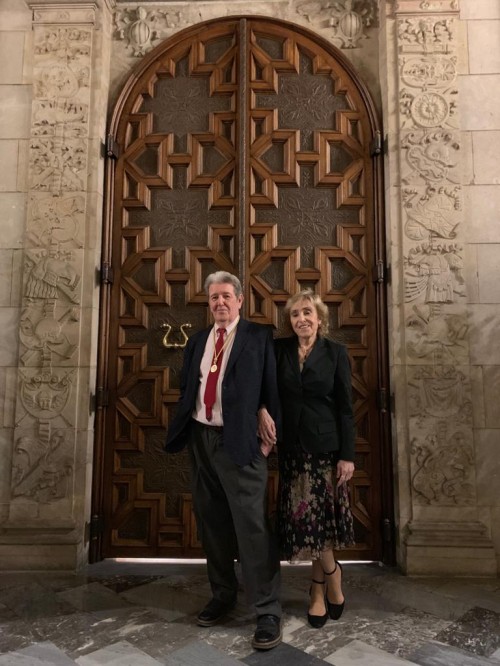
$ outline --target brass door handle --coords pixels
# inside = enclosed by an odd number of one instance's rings
[[[189,339],[187,334],[184,329],[193,327],[190,323],[185,323],[180,326],[180,331],[184,338],[182,342],[169,342],[168,338],[172,330],[172,326],[167,323],[163,323],[161,326],[162,329],[166,331],[164,337],[163,335],[162,343],[164,347],[169,349],[174,348],[179,349],[183,349],[186,347],[188,339]]]

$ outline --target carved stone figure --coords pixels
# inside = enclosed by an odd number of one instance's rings
[[[398,42],[401,43],[404,51],[419,52],[427,53],[432,52],[447,52],[454,38],[454,34],[455,24],[454,19],[450,18],[435,19],[434,17],[416,18],[411,17],[398,20]]]
[[[457,212],[460,208],[459,187],[451,189],[443,187],[437,188],[429,185],[421,196],[417,199],[419,191],[415,189],[405,188],[402,193],[404,206],[407,217],[405,225],[405,232],[407,237],[413,240],[427,240],[431,242],[433,238],[455,239],[456,235],[456,228],[459,222]]]
[[[42,369],[38,372],[22,371],[20,386],[20,395],[23,406],[32,417],[42,420],[49,420],[61,415],[68,402],[70,396],[73,370],[56,372],[49,369]]]
[[[78,347],[70,342],[67,336],[63,331],[63,327],[69,322],[79,322],[78,312],[73,308],[66,310],[60,318],[56,320],[53,303],[47,302],[42,308],[31,307],[26,309],[21,316],[20,327],[20,342],[28,349],[21,356],[21,361],[25,366],[50,367],[54,364],[59,365],[72,359]]]
[[[423,359],[428,362],[441,363],[463,363],[467,362],[468,347],[467,342],[468,325],[465,313],[445,313],[442,306],[437,305],[423,306],[413,306],[411,315],[406,318],[407,338],[407,354],[413,360]]]
[[[72,463],[70,452],[66,451],[67,447],[63,430],[56,430],[47,442],[43,437],[36,439],[25,436],[18,437],[15,446],[13,460],[12,491],[12,498],[22,497],[41,503],[50,503],[68,497],[71,491]]]
[[[462,270],[461,247],[455,244],[445,245],[428,243],[424,243],[416,247],[410,249],[406,259],[405,276],[405,302],[411,302],[424,295],[425,303],[451,303],[455,301],[455,294],[464,295],[463,285],[464,281]]]
[[[80,237],[84,228],[85,198],[81,195],[57,196],[41,196],[33,193],[30,199],[27,234],[27,243],[33,243],[36,247],[55,248],[60,249],[65,246],[78,248],[84,246]]]
[[[66,296],[71,302],[77,304],[80,300],[77,290],[80,280],[80,276],[69,262],[71,255],[52,248],[49,252],[45,251],[27,256],[29,271],[25,288],[25,296],[29,298],[42,299],[57,299],[62,295]]]
[[[472,405],[470,393],[470,384],[468,379],[460,370],[450,366],[423,366],[414,371],[408,383],[410,391],[409,393],[411,417],[418,417],[423,424],[429,416],[441,418],[453,417],[461,423],[470,423],[472,416]]]
[[[148,52],[162,40],[177,30],[189,24],[181,10],[168,10],[138,6],[134,8],[119,8],[115,14],[115,37],[119,40],[124,40],[128,49],[132,52],[133,56],[139,57]]]
[[[407,167],[404,171],[403,180],[408,185],[421,180],[425,183],[441,183],[441,181],[448,180],[456,184],[460,183],[460,177],[456,170],[459,162],[458,153],[460,146],[458,140],[452,132],[440,129],[432,132],[412,132],[403,137],[401,146]]]

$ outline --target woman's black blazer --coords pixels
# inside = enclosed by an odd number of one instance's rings
[[[323,337],[318,338],[301,371],[298,358],[298,340],[296,336],[275,340],[279,392],[282,412],[282,436],[277,449],[290,449],[299,446],[312,453],[323,453],[337,451],[339,459],[353,462],[355,433],[352,403],[351,370],[346,347]]]

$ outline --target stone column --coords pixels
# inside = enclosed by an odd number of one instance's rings
[[[482,522],[477,500],[467,305],[464,272],[464,245],[467,241],[467,227],[463,218],[462,189],[463,140],[460,129],[460,101],[457,79],[459,63],[459,35],[458,2],[454,0],[400,0],[388,6],[387,39],[394,39],[393,55],[396,68],[391,83],[393,96],[386,99],[389,136],[389,195],[398,194],[391,208],[392,320],[394,348],[392,361],[394,382],[397,473],[400,501],[400,562],[409,574],[491,575],[496,572],[495,555],[486,526]]]
[[[99,261],[103,179],[101,145],[104,140],[111,31],[111,7],[97,2],[40,3],[30,5],[33,12],[32,66],[33,86],[30,136],[28,152],[28,196],[19,334],[19,356],[11,462],[10,499],[0,531],[0,569],[75,568],[85,561],[86,532],[91,492],[90,467],[93,442],[90,392],[95,383],[98,288],[95,271]]]

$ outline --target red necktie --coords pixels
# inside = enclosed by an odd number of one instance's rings
[[[216,400],[216,389],[222,361],[225,328],[219,328],[217,332],[218,334],[218,338],[216,342],[212,366],[208,375],[206,385],[204,397],[204,402],[206,409],[206,417],[209,422],[212,418],[212,408]],[[212,371],[214,364],[217,368],[213,371]]]

